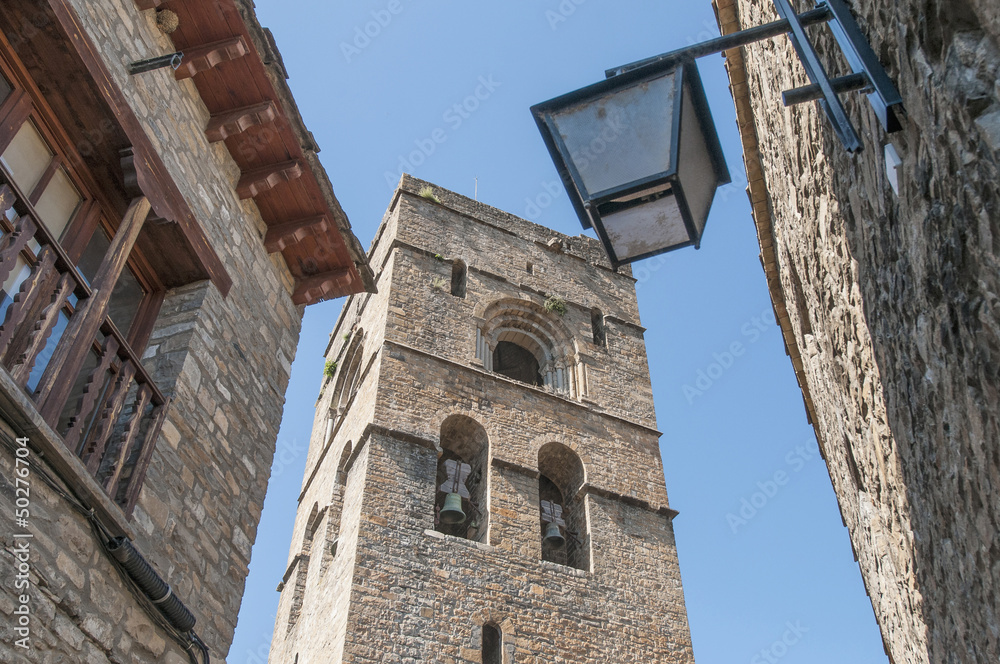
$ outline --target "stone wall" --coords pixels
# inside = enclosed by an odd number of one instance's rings
[[[995,450],[1000,436],[997,415],[1000,357],[1000,190],[1000,55],[997,4],[972,0],[888,3],[854,0],[852,10],[902,95],[907,115],[902,132],[886,136],[863,96],[851,96],[846,106],[865,142],[862,154],[847,155],[816,105],[782,109],[779,92],[805,83],[789,44],[781,39],[731,54],[729,65],[745,149],[748,178],[767,276],[847,527],[891,659],[896,662],[994,662],[1000,652],[1000,551],[998,547],[1000,460]],[[751,0],[716,2],[724,33],[775,19],[770,3]],[[890,142],[902,157],[898,196],[890,187],[882,150]],[[826,35],[818,43],[828,62],[836,47]]]
[[[482,625],[495,622],[503,632],[505,662],[689,662],[693,659],[659,449],[646,358],[631,275],[610,270],[596,240],[567,237],[433,186],[435,200],[419,193],[430,185],[405,175],[369,253],[380,293],[348,299],[332,335],[326,359],[337,361],[337,372],[322,388],[270,658],[272,662],[482,661]],[[476,331],[491,303],[508,299],[539,305],[555,293],[567,302],[565,315],[549,314],[551,324],[563,326],[577,355],[586,357],[589,379],[586,395],[524,384],[487,370],[477,353]],[[482,424],[488,438],[488,534],[476,542],[435,531],[434,496],[443,422],[455,414]],[[543,560],[539,523],[539,449],[554,441],[578,453],[586,473],[578,496],[589,532],[580,534],[588,553],[583,570]],[[327,436],[330,405],[341,403],[339,372],[348,371],[355,333],[365,332],[361,365],[366,368],[345,415]],[[328,551],[317,554],[312,514],[339,514],[339,531],[323,539]],[[465,297],[450,293],[451,270],[459,259],[469,268]],[[591,311],[596,307],[607,317],[607,348],[593,342]],[[307,550],[310,560],[301,590],[292,583]],[[325,572],[315,556],[327,557],[335,538],[337,551]]]
[[[150,12],[139,12],[131,0],[72,1],[91,39],[100,46],[105,61],[128,98],[234,283],[226,298],[205,281],[168,292],[143,361],[172,402],[127,532],[150,562],[171,584],[174,592],[196,614],[196,630],[208,645],[216,662],[224,658],[231,643],[267,483],[291,365],[296,349],[302,312],[288,297],[285,266],[272,261],[259,238],[263,223],[253,201],[240,201],[232,188],[240,173],[222,144],[210,145],[203,134],[208,115],[190,81],[178,83],[166,71],[135,78],[124,73],[124,63],[170,50]],[[86,521],[38,481],[33,482],[31,526],[36,536],[32,561],[33,607],[37,614],[31,652],[16,650],[6,638],[0,646],[0,659],[9,662],[187,662],[187,654],[148,621],[98,549]],[[13,608],[12,589],[4,581],[0,607],[9,622]],[[0,509],[12,514],[13,491],[6,479],[0,493]],[[11,455],[1,452],[4,479],[11,477]],[[5,533],[4,550],[13,544]]]

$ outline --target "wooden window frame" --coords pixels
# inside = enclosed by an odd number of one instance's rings
[[[99,227],[112,239],[117,231],[111,220],[121,220],[123,214],[115,209],[90,171],[68,135],[56,119],[54,113],[28,72],[17,57],[5,35],[0,32],[0,72],[11,86],[11,92],[0,105],[0,153],[3,153],[24,122],[31,121],[55,156],[32,192],[20,192],[32,206],[37,202],[47,183],[61,165],[82,197],[79,207],[68,222],[62,239],[52,237],[47,228],[41,228],[36,232],[43,234],[49,243],[60,248],[74,268],[92,237]],[[166,289],[139,248],[135,246],[129,254],[127,265],[145,292],[129,330],[116,330],[135,353],[141,356],[153,330]],[[0,226],[5,233],[13,229],[5,219],[0,219]],[[25,258],[33,260],[37,257],[28,248]]]
[[[17,236],[3,263],[9,267],[17,255],[31,265],[32,273],[20,288],[25,299],[14,299],[4,321],[2,351],[10,364],[6,376],[25,393],[10,395],[18,410],[12,415],[22,421],[46,423],[55,431],[56,438],[41,437],[38,444],[70,486],[91,497],[114,522],[121,518],[109,509],[113,504],[129,519],[138,498],[171,399],[163,395],[141,361],[165,295],[163,282],[135,244],[152,209],[149,200],[123,182],[120,191],[95,177],[5,35],[0,30],[0,71],[12,89],[0,105],[0,154],[26,122],[30,121],[54,156],[31,192],[21,191],[5,167],[0,170],[7,182],[0,190],[5,206],[15,209]],[[61,167],[82,199],[58,238],[53,236],[34,207],[47,183]],[[125,269],[129,269],[145,293],[127,330],[118,330],[110,317],[109,300]],[[77,263],[97,229],[103,229],[111,242],[92,284],[80,274]],[[61,312],[70,320],[60,336],[36,388],[28,389],[29,375]],[[89,377],[65,431],[56,430],[82,370]],[[98,366],[86,369],[86,354],[97,351]],[[10,234],[16,227],[0,214],[0,228]],[[22,239],[32,237],[38,255]]]

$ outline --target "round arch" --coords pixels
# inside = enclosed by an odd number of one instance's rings
[[[511,343],[530,353],[538,362],[539,381],[546,389],[576,398],[586,395],[586,366],[579,360],[577,343],[563,321],[556,315],[546,310],[541,303],[526,298],[501,298],[477,310],[481,322],[477,330],[476,355],[487,371],[498,371],[494,364],[494,353],[501,342]]]

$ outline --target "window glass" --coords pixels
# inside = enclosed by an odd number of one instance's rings
[[[24,123],[15,135],[10,144],[0,157],[0,161],[6,166],[16,184],[25,195],[29,195],[51,162],[53,154],[32,122],[28,121]]]
[[[109,307],[108,315],[122,334],[127,335],[133,321],[145,295],[145,291],[130,268],[125,267],[113,291]]]
[[[82,200],[81,195],[63,168],[59,168],[55,173],[34,207],[47,228],[55,238],[60,239],[64,233],[66,227]]]
[[[108,315],[122,334],[126,336],[144,296],[145,292],[132,270],[126,266],[113,290],[109,307]],[[85,279],[91,285],[110,246],[110,241],[106,233],[100,227],[94,233],[77,266]]]
[[[93,234],[80,259],[77,266],[88,285],[91,285],[110,246],[110,240],[102,228],[98,228]]]
[[[4,101],[8,97],[12,90],[10,83],[0,74],[0,102]]]
[[[69,318],[64,310],[61,310],[56,323],[44,348],[38,355],[27,383],[27,387],[30,392],[34,392],[58,345],[69,323]]]
[[[13,297],[18,293],[23,283],[30,274],[30,268],[21,256],[18,256],[14,267],[5,283],[0,291],[0,322],[5,321],[7,310],[13,301]]]

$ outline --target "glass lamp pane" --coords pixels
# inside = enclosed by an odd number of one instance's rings
[[[616,257],[622,263],[636,257],[664,250],[691,241],[676,199],[673,195],[667,195],[648,203],[629,208],[615,213],[602,216],[602,222]]]
[[[82,200],[80,193],[71,181],[64,169],[60,168],[56,172],[42,194],[35,208],[44,223],[55,238],[60,238],[73,215]]]
[[[657,174],[671,170],[672,132],[678,70],[654,79],[643,81],[595,99],[589,99],[552,115],[552,119],[590,196]]]
[[[682,104],[682,114],[678,176],[699,238],[704,228],[718,182],[718,178],[714,168],[702,126],[697,116],[689,88],[685,84],[685,92]]]
[[[34,125],[29,121],[22,125],[0,158],[10,172],[15,184],[26,194],[30,194],[52,160],[53,154]]]

